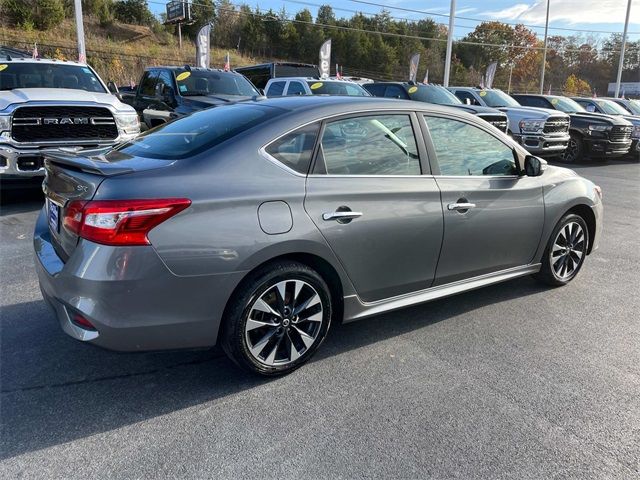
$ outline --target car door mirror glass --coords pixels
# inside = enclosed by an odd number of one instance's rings
[[[545,161],[535,156],[531,155],[526,155],[524,163],[525,168],[524,168],[526,176],[534,177],[542,175],[545,169],[546,163]]]

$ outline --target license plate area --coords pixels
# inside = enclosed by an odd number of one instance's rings
[[[49,227],[54,233],[58,234],[60,230],[60,206],[54,202],[47,198],[47,211]]]

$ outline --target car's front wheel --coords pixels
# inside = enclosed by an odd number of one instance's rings
[[[582,138],[578,135],[574,133],[571,133],[569,142],[567,148],[561,157],[563,162],[568,163],[574,163],[582,159],[584,152],[584,144]]]
[[[286,261],[267,265],[252,273],[242,284],[232,299],[223,323],[222,342],[224,350],[236,364],[250,371],[265,375],[287,374],[309,360],[322,342],[328,332],[332,315],[331,294],[323,278],[311,268],[298,262]]]
[[[589,243],[589,232],[585,221],[581,216],[574,214],[567,214],[559,221],[551,235],[542,259],[541,271],[534,276],[544,283],[554,286],[562,286],[571,281],[579,273],[587,254]]]

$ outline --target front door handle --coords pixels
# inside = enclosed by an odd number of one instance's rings
[[[448,210],[453,211],[465,211],[476,207],[476,204],[472,203],[466,203],[462,202],[464,203],[454,203],[448,204]]]
[[[342,211],[338,210],[336,211],[323,213],[322,218],[326,221],[336,221],[340,223],[347,223],[354,219],[362,216],[363,214],[362,212],[358,212],[347,210]]]

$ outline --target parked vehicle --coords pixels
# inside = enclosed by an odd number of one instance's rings
[[[607,97],[606,99],[614,102],[621,106],[631,114],[636,116],[640,115],[640,100],[619,98]]]
[[[106,85],[89,65],[80,63],[52,60],[9,57],[0,61],[0,177],[3,182],[30,179],[38,181],[44,176],[43,155],[53,149],[63,148],[80,150],[91,149],[101,149],[134,138],[141,130],[134,110],[109,92]]]
[[[551,157],[561,155],[565,152],[570,140],[569,131],[569,118],[566,114],[546,109],[524,107],[510,96],[498,89],[486,89],[467,87],[449,87],[450,91],[463,101],[467,101],[472,105],[479,105],[495,108],[505,113],[509,119],[509,131],[513,138],[533,154],[545,157]]]
[[[320,76],[320,71],[316,65],[300,63],[286,62],[272,62],[264,64],[240,67],[236,68],[235,71],[243,75],[249,79],[256,88],[261,89],[265,89],[268,81],[273,78],[292,77],[307,77],[316,78]]]
[[[631,114],[621,105],[616,102],[607,99],[597,98],[591,98],[573,97],[572,99],[582,106],[586,111],[600,113],[620,117],[630,122],[634,126],[631,135],[632,144],[628,155],[634,159],[640,160],[640,115],[635,115]]]
[[[353,96],[370,96],[368,92],[360,85],[346,80],[341,80],[323,79],[307,77],[285,77],[281,78],[270,79],[267,83],[265,89],[265,95],[268,97],[311,95],[330,95]]]
[[[268,375],[287,373],[307,361],[319,347],[332,322],[354,320],[530,274],[551,285],[565,285],[577,276],[588,254],[597,248],[602,228],[601,189],[571,170],[550,166],[483,121],[465,112],[430,104],[364,97],[303,97],[278,98],[200,111],[150,131],[96,159],[74,154],[51,154],[46,159],[45,204],[36,223],[34,237],[37,272],[44,297],[54,309],[65,332],[76,339],[112,349],[131,351],[221,345],[235,362],[252,371]]]
[[[239,101],[255,100],[262,96],[243,75],[218,69],[206,69],[187,66],[178,67],[174,66],[148,67],[143,74],[134,95],[121,94],[122,99],[134,107],[147,127],[151,128],[196,111]]]
[[[435,85],[418,84],[414,82],[378,82],[365,85],[363,87],[373,95],[379,97],[394,98],[412,100],[441,105],[446,105],[461,109],[470,113],[476,115],[494,126],[504,133],[508,132],[508,119],[505,113],[492,108],[474,105],[465,104],[449,91],[443,87]]]
[[[587,112],[583,107],[568,97],[549,95],[519,94],[513,96],[520,104],[536,107],[552,108],[570,115],[571,122],[570,127],[571,141],[563,157],[564,162],[572,163],[586,156],[594,158],[610,158],[624,156],[629,152],[632,143],[631,136],[633,128],[630,122],[618,117],[596,113]]]

